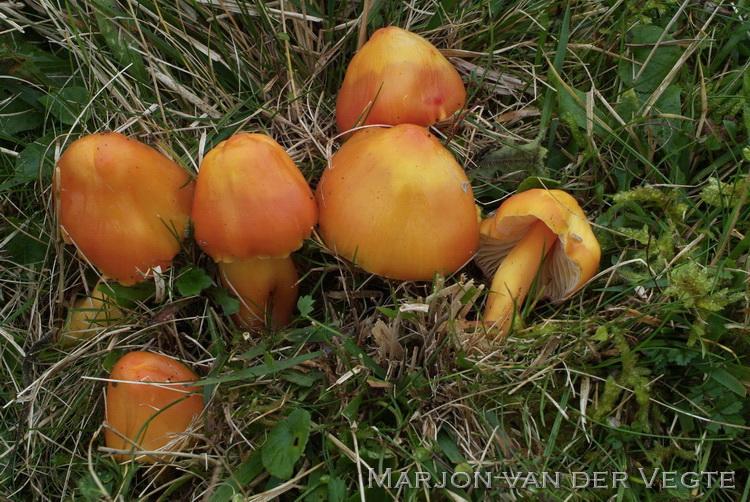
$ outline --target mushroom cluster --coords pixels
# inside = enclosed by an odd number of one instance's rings
[[[170,267],[174,256],[180,251],[192,205],[194,184],[187,172],[160,152],[137,140],[114,131],[84,136],[72,143],[65,151],[56,165],[53,190],[60,232],[65,242],[76,246],[79,255],[99,271],[101,280],[88,297],[77,299],[70,311],[60,338],[64,346],[99,333],[122,317],[122,312],[107,292],[106,280],[112,280],[124,286],[130,286]]]
[[[435,273],[451,274],[476,253],[476,263],[492,281],[482,321],[496,339],[507,334],[518,311],[535,280],[540,297],[559,302],[575,293],[595,274],[601,251],[583,211],[572,196],[560,190],[529,190],[507,199],[494,215],[480,224],[481,243],[477,251],[476,217],[470,183],[450,152],[423,127],[447,118],[465,105],[466,91],[456,70],[426,39],[398,28],[390,27],[376,31],[350,63],[337,99],[336,118],[340,132],[352,135],[331,160],[318,185],[316,196],[320,210],[320,235],[336,253],[372,273],[400,280],[430,280]],[[391,125],[391,129],[361,127]]]
[[[466,105],[466,91],[459,73],[427,39],[396,27],[378,30],[349,63],[336,103],[336,122],[344,141],[321,175],[315,193],[286,150],[268,135],[240,132],[217,144],[202,160],[196,180],[162,153],[132,138],[113,132],[89,135],[72,143],[56,164],[54,191],[60,231],[66,242],[75,245],[80,255],[100,272],[101,282],[88,297],[75,300],[61,337],[62,345],[71,345],[125,317],[106,281],[110,279],[128,287],[168,269],[179,250],[192,218],[196,245],[216,262],[220,283],[240,300],[241,307],[233,320],[239,328],[261,332],[286,326],[297,302],[299,278],[291,255],[302,247],[317,225],[326,250],[368,272],[391,280],[426,281],[456,272],[473,260],[492,281],[482,322],[497,338],[506,335],[534,283],[539,297],[561,302],[577,291],[595,274],[601,252],[583,211],[572,196],[560,190],[528,190],[507,199],[492,217],[481,220],[470,182],[456,158],[428,127],[455,114]],[[111,372],[106,401],[106,441],[118,460],[161,461],[187,443],[185,431],[202,417],[204,403],[196,373],[173,357],[137,350],[122,357]]]
[[[349,63],[336,103],[337,128],[349,138],[331,159],[318,184],[316,196],[320,213],[320,233],[327,246],[338,256],[354,262],[368,272],[396,280],[432,280],[436,274],[451,275],[471,260],[479,242],[477,213],[471,185],[462,168],[450,152],[426,127],[451,116],[465,104],[466,90],[459,74],[434,46],[420,36],[397,27],[390,27],[376,31]],[[361,125],[374,126],[351,131]]]

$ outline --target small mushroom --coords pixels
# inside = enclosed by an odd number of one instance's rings
[[[450,116],[465,105],[466,91],[460,75],[447,59],[429,42],[420,35],[392,26],[377,30],[353,58],[349,65],[342,85],[337,97],[336,110],[336,120],[339,131],[344,132],[358,125],[381,124],[395,125],[409,123],[427,127]]]
[[[69,310],[65,324],[60,336],[60,342],[65,347],[69,347],[80,341],[93,337],[101,333],[111,325],[120,321],[125,316],[116,303],[114,297],[104,292],[109,287],[104,283],[100,281],[91,292],[90,296],[78,298],[74,303],[73,307]]]
[[[404,124],[389,128],[369,128],[355,133],[333,156],[329,167],[325,169],[316,191],[320,217],[319,232],[330,249],[371,273],[398,280],[432,280],[435,273],[448,274],[455,272],[474,256],[479,240],[478,220],[471,186],[463,170],[448,150],[426,129],[417,125]]]
[[[484,323],[497,328],[499,336],[507,335],[512,325],[512,321],[535,280],[542,297],[554,302],[565,300],[582,287],[594,275],[599,263],[601,251],[590,225],[578,203],[572,196],[561,190],[532,189],[512,196],[503,203],[494,215],[482,221],[480,226],[481,242],[475,261],[487,277],[493,278],[484,313]]]
[[[151,462],[155,459],[167,461],[174,459],[169,455],[137,455],[137,450],[150,451],[180,451],[190,442],[184,434],[194,420],[202,414],[205,402],[199,388],[193,385],[198,378],[187,366],[168,356],[142,351],[134,351],[123,356],[115,364],[110,374],[106,397],[105,419],[109,427],[105,429],[105,441],[108,448],[136,451],[135,460],[139,462]],[[132,455],[116,453],[115,458],[121,461],[131,460]]]

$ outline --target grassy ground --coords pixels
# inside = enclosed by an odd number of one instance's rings
[[[602,1],[554,3],[546,0],[373,2],[365,25],[359,2],[291,0],[252,6],[232,1],[32,0],[0,3],[0,433],[0,500],[229,500],[235,491],[239,500],[556,500],[749,500],[750,314],[748,306],[750,75],[750,15],[745,2]],[[166,295],[153,297],[153,286],[121,293],[134,299],[124,323],[72,350],[54,342],[72,300],[92,288],[97,276],[58,238],[50,188],[54,161],[69,142],[86,133],[116,129],[156,146],[194,174],[205,151],[239,130],[268,132],[285,147],[314,187],[336,145],[334,98],[361,32],[393,24],[421,33],[452,58],[471,96],[461,121],[435,127],[467,171],[483,211],[490,212],[528,176],[541,176],[573,193],[594,223],[603,251],[600,273],[584,290],[562,305],[537,304],[524,310],[525,325],[487,354],[468,353],[453,320],[475,319],[482,303],[481,280],[474,265],[436,284],[404,284],[375,278],[324,253],[316,241],[309,241],[295,259],[301,275],[301,307],[289,329],[258,338],[241,332],[223,315],[220,290],[207,288],[188,298],[177,288],[189,263],[215,278],[215,266],[189,241],[166,277]],[[206,380],[207,411],[194,449],[166,465],[118,465],[103,448],[104,379],[119,355],[141,347],[183,359]],[[562,472],[561,488],[494,482],[492,488],[368,487],[367,466],[400,474],[473,472],[498,474]],[[660,472],[735,471],[734,489],[710,484],[704,476],[697,488],[664,481]],[[628,483],[599,489],[571,487],[573,474],[626,471]],[[266,468],[275,451],[282,469]]]

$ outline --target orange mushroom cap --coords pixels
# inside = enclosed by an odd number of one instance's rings
[[[61,231],[66,242],[75,244],[81,254],[105,276],[127,286],[143,280],[150,270],[158,266],[164,269],[169,267],[174,256],[179,252],[190,213],[194,186],[188,173],[156,150],[136,140],[115,132],[106,132],[86,136],[72,143],[59,159],[55,172],[55,194]]]
[[[473,256],[479,241],[478,222],[471,185],[463,170],[450,153],[427,129],[414,125],[404,124],[389,128],[370,128],[357,132],[335,154],[320,181],[316,193],[320,214],[319,231],[325,243],[337,253],[369,272],[393,279],[410,280],[431,280],[436,272],[446,274],[455,272]]]
[[[239,311],[234,317],[236,324],[247,328],[278,327],[287,324],[296,305],[298,292],[298,275],[292,257],[263,259],[255,258],[234,261],[230,263],[219,262],[219,272],[223,286],[239,297],[241,306]]]
[[[336,120],[339,131],[346,131],[358,125],[381,124],[396,125],[406,123],[429,126],[450,116],[465,104],[466,90],[459,74],[451,64],[434,46],[421,36],[391,25],[376,31],[350,62],[336,103]]]
[[[482,239],[475,261],[487,277],[494,276],[501,262],[538,221],[542,221],[557,238],[549,250],[540,279],[543,297],[555,302],[564,300],[580,289],[596,272],[600,259],[601,252],[599,244],[583,211],[575,199],[566,192],[558,190],[532,189],[512,196],[503,203],[494,215],[482,221],[480,228]],[[535,274],[537,269],[529,272]]]
[[[204,403],[199,387],[189,385],[199,378],[188,367],[171,357],[143,351],[135,351],[127,354],[117,361],[111,373],[107,391],[105,420],[113,430],[105,429],[105,440],[107,447],[122,450],[135,450],[134,443],[143,451],[179,451],[187,441],[181,434],[185,432],[196,417],[202,414]],[[114,457],[119,460],[130,460],[130,455],[118,454]],[[180,385],[148,385],[144,383],[178,383],[185,382]],[[155,457],[141,456],[135,459],[141,461],[150,461]],[[171,455],[157,456],[160,460],[171,460]],[[126,383],[122,381],[143,383]]]
[[[215,260],[228,262],[255,257],[285,257],[300,247],[317,222],[317,209],[312,192],[302,174],[282,147],[270,137],[262,134],[240,133],[220,143],[204,157],[197,180],[192,216],[195,227],[195,238],[201,248]]]

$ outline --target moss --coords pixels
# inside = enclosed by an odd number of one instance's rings
[[[611,374],[607,379],[601,396],[600,396],[598,405],[592,415],[592,419],[597,422],[602,420],[605,416],[610,414],[614,408],[614,407],[621,392],[621,388],[619,387],[615,378]]]
[[[667,223],[673,228],[675,224],[684,220],[684,215],[688,208],[686,204],[677,201],[678,191],[674,190],[667,191],[651,186],[641,186],[627,191],[618,193],[613,195],[613,199],[615,203],[627,203],[648,204],[654,205],[661,209],[667,217]]]
[[[619,203],[635,202],[639,203],[648,202],[654,203],[662,207],[669,203],[669,198],[662,190],[649,186],[641,186],[628,191],[618,193],[613,195],[614,202]]]
[[[691,261],[671,272],[671,284],[664,290],[665,295],[676,298],[688,308],[697,308],[714,312],[722,309],[728,305],[741,300],[744,296],[743,292],[732,292],[727,288],[716,289],[724,281],[716,277],[716,272],[710,269],[699,267],[695,262]]]
[[[688,450],[685,450],[673,444],[666,446],[657,443],[650,451],[650,458],[654,464],[655,468],[659,463],[669,463],[670,460],[675,457],[687,460],[695,460],[697,457],[695,453]]]
[[[739,199],[745,186],[744,180],[739,180],[732,183],[721,183],[717,177],[712,177],[707,180],[707,184],[703,188],[700,194],[700,198],[706,203],[712,206],[726,207],[735,204]]]
[[[670,262],[675,256],[675,240],[671,233],[665,232],[658,237],[656,241],[656,248],[661,256],[662,256],[665,262]]]
[[[578,126],[572,113],[565,111],[567,112],[562,113],[560,119],[568,126],[573,140],[576,145],[580,148],[586,147],[586,141]]]
[[[641,228],[629,228],[625,227],[618,229],[618,231],[641,244],[646,245],[649,241],[649,236],[648,229],[645,225]]]
[[[599,401],[599,405],[591,417],[598,422],[613,410],[621,392],[621,388],[628,388],[633,390],[638,407],[634,423],[643,431],[647,432],[651,430],[649,418],[651,391],[648,378],[646,376],[651,372],[646,368],[638,366],[638,358],[636,353],[631,349],[622,333],[614,330],[612,337],[615,348],[621,357],[622,371],[616,378],[610,375],[607,379],[603,393]]]

